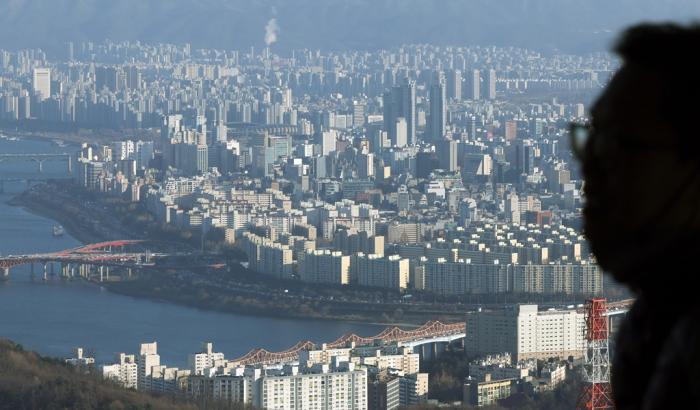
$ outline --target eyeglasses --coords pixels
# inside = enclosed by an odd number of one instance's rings
[[[581,123],[571,122],[569,125],[571,153],[580,161],[585,160],[588,155],[593,154],[597,157],[604,156],[614,158],[621,152],[630,152],[650,150],[672,150],[678,148],[678,144],[644,140],[636,138],[632,139],[618,135],[614,136],[608,136],[599,132],[589,122]],[[596,144],[590,147],[590,144]]]
[[[570,146],[572,154],[579,160],[583,160],[586,147],[592,133],[594,133],[594,130],[589,123],[580,123],[573,122],[569,123],[570,141]]]

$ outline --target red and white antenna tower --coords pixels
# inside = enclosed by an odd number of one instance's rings
[[[579,393],[576,410],[614,410],[614,405],[611,396],[608,345],[608,334],[606,310],[606,299],[586,299],[585,310],[586,331],[585,336],[587,346],[582,367],[583,379]]]

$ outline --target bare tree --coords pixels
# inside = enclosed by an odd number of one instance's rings
[[[99,350],[95,347],[88,347],[86,351],[85,357],[90,358],[96,359],[99,354]]]

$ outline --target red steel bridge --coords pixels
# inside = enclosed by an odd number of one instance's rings
[[[345,334],[334,342],[326,344],[326,348],[339,348],[346,347],[352,344],[356,346],[365,346],[375,344],[380,341],[387,345],[393,342],[400,342],[404,345],[412,347],[437,342],[449,342],[466,337],[466,322],[461,322],[447,325],[433,319],[419,328],[406,331],[396,327],[389,327],[376,336],[364,338],[354,334]],[[291,363],[299,360],[299,352],[303,350],[312,350],[316,348],[316,344],[310,341],[301,341],[293,347],[281,352],[269,352],[260,348],[254,349],[242,357],[229,361],[234,364],[243,365]],[[605,316],[611,317],[615,315],[626,313],[634,301],[630,299],[608,304]]]
[[[90,266],[99,267],[101,279],[106,267],[108,276],[110,267],[127,269],[130,275],[132,269],[187,270],[193,270],[213,268],[221,268],[224,264],[168,264],[168,259],[190,259],[201,254],[193,251],[185,245],[171,242],[142,240],[121,240],[87,245],[68,250],[53,253],[0,256],[0,268],[4,269],[0,279],[8,276],[10,268],[21,265],[31,264],[31,276],[34,277],[34,264],[39,263],[43,265],[43,275],[46,280],[48,263],[51,268],[51,275],[53,275],[54,263],[60,263],[62,268],[61,275],[65,277],[75,276],[75,267],[79,269],[79,275],[88,277]],[[164,262],[158,264],[154,261]]]
[[[397,342],[418,344],[422,342],[429,343],[446,338],[456,339],[465,337],[467,323],[463,322],[447,325],[433,319],[418,329],[406,331],[396,327],[388,327],[381,333],[373,337],[365,338],[352,334],[346,334],[334,342],[326,344],[326,348],[338,348],[345,347],[353,343],[357,346],[371,345],[380,341],[386,344]],[[234,364],[244,365],[290,363],[299,360],[299,351],[315,349],[316,344],[310,341],[301,341],[291,348],[282,352],[272,353],[260,348],[254,349],[241,358],[229,361]]]

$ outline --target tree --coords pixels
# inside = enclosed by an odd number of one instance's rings
[[[86,351],[85,357],[90,358],[96,359],[99,354],[99,350],[95,347],[88,347]]]

